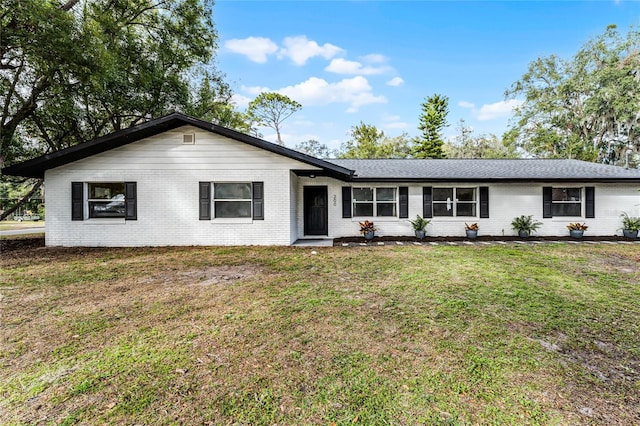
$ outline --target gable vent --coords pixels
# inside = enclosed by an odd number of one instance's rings
[[[193,134],[183,134],[183,144],[194,144],[195,142],[195,135]]]

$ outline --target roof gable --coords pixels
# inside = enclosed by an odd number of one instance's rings
[[[3,174],[36,178],[43,178],[46,170],[64,165],[104,152],[186,125],[191,125],[200,129],[221,135],[237,141],[323,169],[327,174],[344,179],[349,177],[353,172],[343,167],[242,133],[185,115],[181,113],[176,112],[169,115],[143,123],[58,151],[1,169]]]

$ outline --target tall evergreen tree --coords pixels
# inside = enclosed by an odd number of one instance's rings
[[[447,125],[446,119],[448,114],[448,97],[438,94],[434,94],[426,99],[421,105],[422,112],[419,118],[419,124],[418,128],[422,133],[422,135],[414,139],[414,158],[445,158],[446,156],[443,150],[443,146],[444,142],[442,132]]]

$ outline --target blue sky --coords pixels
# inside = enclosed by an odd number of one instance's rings
[[[283,140],[289,148],[304,140],[315,139],[337,149],[347,138],[350,127],[362,121],[376,126],[391,137],[406,131],[411,136],[418,134],[417,125],[421,104],[427,96],[438,93],[448,96],[450,109],[445,136],[454,136],[457,122],[462,119],[478,133],[493,133],[499,136],[506,130],[514,101],[505,100],[504,91],[524,74],[529,63],[541,56],[557,55],[568,59],[588,40],[604,32],[607,25],[616,24],[623,33],[632,25],[640,26],[640,2],[622,1],[508,1],[485,2],[455,1],[444,2],[426,1],[289,1],[243,1],[217,0],[212,13],[219,35],[218,66],[234,89],[236,104],[241,109],[261,91],[278,91],[301,103],[304,108],[283,123]],[[267,128],[261,130],[265,139],[275,141],[275,131]]]

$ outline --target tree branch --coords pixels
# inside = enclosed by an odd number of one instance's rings
[[[67,3],[62,6],[61,5],[61,10],[66,11],[68,11],[74,7],[79,1],[80,0],[69,0]]]
[[[25,204],[42,185],[44,180],[38,179],[30,191],[15,204],[15,205],[4,211],[0,215],[0,221],[4,219],[13,213],[20,207]]]

